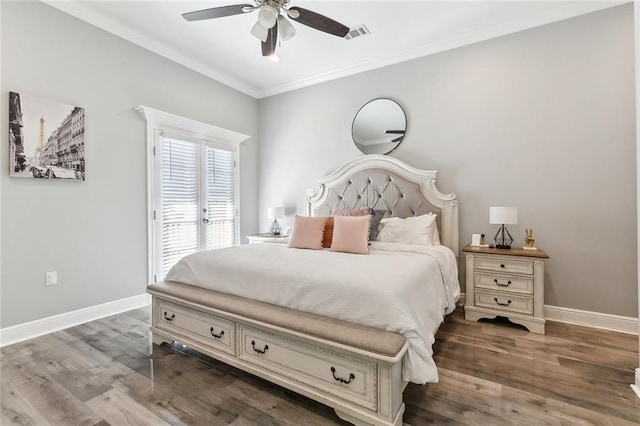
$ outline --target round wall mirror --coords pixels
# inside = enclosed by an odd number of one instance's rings
[[[382,99],[375,99],[365,104],[358,112],[353,120],[352,129],[352,134],[353,140],[357,148],[362,152],[366,154],[387,154],[392,151],[400,144],[404,137],[406,129],[406,117],[404,112],[400,105],[393,100],[381,98]]]

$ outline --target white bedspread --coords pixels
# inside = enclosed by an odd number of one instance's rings
[[[318,250],[289,249],[285,244],[255,244],[202,252],[187,256],[177,263],[167,274],[167,279],[307,312],[323,315],[402,334],[409,341],[409,348],[403,360],[403,380],[421,384],[438,381],[437,369],[432,358],[435,332],[447,313],[452,312],[460,294],[456,261],[453,252],[444,246],[431,247],[373,241],[369,256]]]

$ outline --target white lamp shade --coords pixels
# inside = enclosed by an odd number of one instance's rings
[[[256,22],[253,27],[251,31],[251,34],[263,42],[266,42],[268,35],[268,29],[264,27],[259,23],[261,22]]]
[[[504,207],[490,207],[490,224],[517,224],[517,216],[518,212],[517,207]]]
[[[269,207],[267,210],[268,218],[271,219],[275,219],[284,217],[285,210],[283,206],[279,206],[277,207]]]
[[[282,41],[286,41],[290,39],[296,35],[296,30],[288,20],[282,16],[278,16],[278,28],[280,37]]]
[[[263,4],[260,9],[258,16],[258,22],[264,27],[268,29],[273,27],[275,25],[277,18],[279,14],[277,10],[273,7],[267,4]]]

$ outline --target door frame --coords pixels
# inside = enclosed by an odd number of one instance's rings
[[[240,181],[240,162],[239,147],[241,143],[247,140],[250,136],[194,120],[141,105],[135,109],[146,119],[146,128],[147,186],[147,279],[148,283],[152,283],[163,277],[156,277],[157,262],[155,226],[156,222],[156,191],[157,187],[156,176],[157,169],[156,162],[156,141],[166,133],[181,139],[189,141],[197,141],[235,152],[236,163],[235,172],[236,202],[236,241],[240,232],[240,199],[239,195]]]

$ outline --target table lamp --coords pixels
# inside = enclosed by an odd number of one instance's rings
[[[495,247],[503,249],[510,249],[513,239],[505,226],[507,224],[517,224],[517,214],[518,212],[516,207],[501,207],[490,207],[490,224],[496,224],[501,225],[494,237]]]
[[[271,235],[280,235],[281,228],[276,218],[280,218],[284,217],[284,207],[279,206],[277,207],[269,207],[267,213],[269,219],[274,219],[269,231]]]

